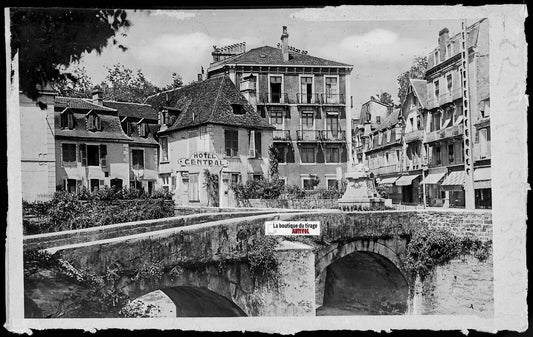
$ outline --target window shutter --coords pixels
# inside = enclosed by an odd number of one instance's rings
[[[292,146],[288,146],[287,148],[287,152],[286,159],[287,163],[295,163],[295,161],[294,148]]]
[[[74,127],[74,118],[72,113],[68,113],[67,116],[67,124],[69,125],[67,125],[69,129],[73,129]]]
[[[262,153],[261,132],[256,131],[255,134],[255,149],[256,155],[257,157],[261,157]]]
[[[100,186],[104,186],[105,182],[104,180],[99,180],[99,184]]]
[[[107,145],[103,144],[101,144],[100,147],[100,158],[103,159],[107,159]]]
[[[249,156],[250,158],[254,158],[256,157],[256,153],[255,136],[255,131],[253,130],[252,129],[249,133]]]
[[[64,113],[60,115],[60,128],[62,128],[66,127],[67,123],[67,115],[68,114]]]
[[[80,159],[82,166],[87,166],[87,151],[86,144],[80,144]]]
[[[321,110],[322,109],[318,108],[317,107],[315,117],[316,119],[320,119],[322,118],[321,115]]]
[[[324,163],[324,154],[321,146],[320,145],[317,149],[316,158],[317,163]]]
[[[343,162],[343,163],[348,161],[347,158],[347,150],[346,146],[342,146],[341,149],[341,162]]]
[[[285,118],[287,119],[291,119],[290,107],[289,109],[288,107],[285,111]]]
[[[91,113],[87,118],[87,129],[92,130],[94,127],[94,117]]]
[[[96,130],[100,131],[101,129],[102,131],[101,124],[101,118],[99,116],[95,116],[96,128]]]
[[[344,108],[342,108],[340,112],[340,114],[339,118],[342,119],[346,119],[346,112]]]

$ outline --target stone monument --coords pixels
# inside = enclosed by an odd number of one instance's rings
[[[348,182],[346,190],[343,196],[338,200],[339,208],[349,210],[364,209],[370,209],[384,205],[384,199],[379,197],[373,181],[368,174],[368,167],[365,167],[361,164],[357,164],[353,170],[349,170],[346,174],[346,178]]]

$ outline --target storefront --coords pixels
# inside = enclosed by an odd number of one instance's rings
[[[426,197],[426,202],[428,206],[433,207],[443,207],[444,203],[445,194],[440,185],[442,182],[446,174],[446,170],[436,171],[431,172],[422,180],[421,184],[425,185]]]
[[[487,167],[480,167],[474,169],[474,178],[475,200],[475,208],[490,209],[492,208],[492,199],[491,176],[491,166]]]
[[[413,175],[408,175],[400,176],[398,180],[394,183],[401,188],[402,198],[401,204],[419,204],[422,202],[421,198],[421,194],[419,194],[420,174],[415,174]]]
[[[391,199],[393,204],[399,204],[402,200],[401,187],[396,187],[395,183],[399,178],[399,176],[392,176],[394,177],[378,178],[377,180],[378,190],[384,192],[380,193],[385,195],[387,199]]]
[[[451,171],[441,184],[442,189],[446,192],[446,198],[445,202],[444,207],[457,208],[465,208],[465,193],[464,189],[465,175],[464,171]]]

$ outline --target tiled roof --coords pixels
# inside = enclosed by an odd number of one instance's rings
[[[109,101],[103,101],[104,106],[117,110],[120,117],[125,117],[142,118],[154,120],[158,120],[158,112],[149,105],[145,104],[125,102]]]
[[[117,110],[107,107],[92,103],[89,99],[77,98],[57,96],[55,98],[54,106],[58,108],[64,108],[68,107],[74,109],[78,109],[89,110],[91,109],[96,110],[113,112]]]
[[[278,65],[282,64],[285,65],[297,65],[320,66],[345,67],[352,67],[352,65],[324,59],[305,54],[306,55],[289,51],[289,59],[286,63],[283,59],[282,49],[269,46],[258,47],[242,54],[211,64],[211,67],[217,66],[223,64],[251,64]]]
[[[401,110],[399,109],[394,109],[392,113],[391,113],[377,126],[376,131],[380,131],[384,129],[389,128],[395,125],[399,122],[399,117],[401,114]]]
[[[410,79],[410,81],[412,85],[419,102],[424,110],[427,106],[427,84],[426,80],[420,79]]]
[[[123,132],[118,115],[114,114],[98,114],[101,119],[102,131],[88,131],[86,125],[87,119],[84,113],[73,112],[74,122],[74,127],[72,130],[67,128],[60,129],[61,121],[60,111],[56,109],[54,116],[55,122],[55,135],[57,136],[73,138],[85,138],[114,140],[127,141],[131,141],[131,138],[129,137]]]
[[[243,96],[227,76],[218,76],[180,88],[154,95],[147,98],[145,103],[149,104],[158,111],[162,107],[172,107],[181,111],[179,115],[172,126],[162,132],[176,130],[210,123],[260,129],[271,129],[275,128],[262,119],[259,115]],[[233,114],[232,104],[239,104],[243,106],[244,110],[244,114]],[[168,96],[168,103],[166,100]]]
[[[157,133],[159,129],[159,125],[157,124],[148,124],[148,127],[149,131],[147,136],[145,137],[141,137],[139,133],[139,125],[136,123],[130,123],[131,131],[132,131],[130,135],[131,139],[136,143],[143,144],[147,144],[158,145],[158,143],[155,139],[154,137]]]

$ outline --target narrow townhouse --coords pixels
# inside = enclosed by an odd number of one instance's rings
[[[371,123],[367,122],[365,124],[368,133],[367,140],[367,145],[364,149],[365,155],[367,159],[369,171],[371,172],[378,185],[384,187],[387,191],[388,197],[394,203],[412,203],[415,198],[412,190],[413,181],[417,177],[407,176],[399,176],[402,172],[402,136],[403,122],[400,109],[396,109],[377,124],[374,130],[369,130]]]
[[[474,208],[477,204],[480,207],[488,207],[490,196],[490,142],[490,119],[486,112],[490,111],[488,35],[488,21],[483,19],[467,27],[465,37],[462,32],[451,37],[447,28],[442,29],[439,34],[439,45],[429,54],[427,70],[425,76],[427,83],[427,115],[425,140],[428,147],[428,175],[432,176],[430,181],[434,182],[441,174],[446,175],[441,182],[426,184],[428,203],[433,206]],[[468,131],[473,123],[472,134]]]
[[[159,177],[173,194],[176,204],[183,205],[236,206],[236,200],[231,187],[235,183],[244,183],[250,179],[261,179],[267,176],[269,164],[268,155],[268,148],[272,141],[272,131],[274,127],[269,124],[255,111],[228,76],[217,76],[176,89],[148,97],[145,102],[158,111],[160,126],[157,136],[160,148],[159,163]],[[210,178],[204,174],[205,169],[210,173]]]
[[[159,184],[158,159],[159,144],[155,137],[159,129],[158,112],[150,106],[146,104],[110,101],[104,100],[102,105],[117,110],[122,129],[127,136],[131,138],[128,148],[128,152],[130,168],[130,178],[128,183],[130,187],[144,190],[150,193],[160,186],[168,191],[169,185],[167,180],[160,181],[164,184]]]
[[[287,29],[284,25],[280,42],[277,47],[265,46],[246,51],[246,43],[217,48],[212,52],[213,60],[207,72],[209,78],[227,75],[266,122],[274,126],[273,143],[278,153],[280,175],[286,184],[297,185],[307,190],[311,190],[318,187],[327,188],[337,187],[351,161],[351,115],[350,76],[353,66],[339,62],[327,60],[309,55],[307,51],[300,50],[289,45]]]

